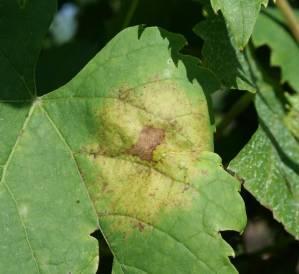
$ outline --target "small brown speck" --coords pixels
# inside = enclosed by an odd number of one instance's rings
[[[189,182],[188,184],[187,182],[184,186],[182,193],[183,191],[183,193],[188,190],[189,190],[190,186]]]
[[[145,225],[143,223],[139,222],[138,222],[135,227],[141,232],[143,232],[145,228]]]

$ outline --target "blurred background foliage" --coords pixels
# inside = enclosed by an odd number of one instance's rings
[[[162,27],[170,31],[183,34],[189,43],[183,51],[200,58],[203,41],[194,34],[191,28],[203,18],[202,8],[198,2],[190,0],[76,0],[59,0],[58,9],[43,45],[37,68],[37,88],[40,95],[47,93],[66,83],[75,76],[96,53],[117,33],[128,26],[140,24]],[[248,224],[242,236],[233,232],[223,232],[223,237],[232,245],[236,252],[236,257],[231,260],[241,274],[261,273],[266,274],[284,274],[299,273],[299,243],[284,230],[283,226],[274,220],[270,211],[260,205],[249,193],[242,189],[242,195],[246,204],[248,219]],[[223,129],[215,135],[215,151],[223,158],[224,167],[237,154],[250,138],[257,128],[257,117],[252,103],[239,115],[234,119]],[[215,121],[220,120],[231,108],[245,92],[241,91],[220,91],[213,94],[213,102]],[[111,273],[112,255],[98,231],[93,235],[100,240],[100,247],[101,260],[98,273]],[[268,47],[261,47],[256,53],[260,61],[277,80],[280,76],[280,71],[269,67],[269,59],[270,53]],[[299,7],[299,2],[294,0],[291,4],[295,7]],[[288,86],[283,87],[288,90]]]

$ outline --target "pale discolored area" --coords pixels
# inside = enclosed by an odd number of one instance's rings
[[[207,105],[201,92],[188,95],[185,91],[180,79],[160,81],[156,77],[154,81],[136,88],[121,88],[116,91],[112,91],[111,97],[104,97],[99,101],[96,116],[98,140],[97,144],[89,144],[82,147],[76,155],[81,163],[85,165],[83,158],[87,158],[87,166],[81,166],[83,177],[89,182],[90,173],[96,176],[90,184],[90,194],[100,215],[106,210],[115,213],[120,212],[129,216],[138,216],[149,223],[159,222],[163,213],[168,214],[181,209],[192,211],[192,201],[199,193],[190,185],[190,176],[198,176],[198,168],[194,166],[201,152],[212,149],[211,141],[212,128],[207,110]],[[121,220],[114,228],[131,231],[126,225],[126,230],[120,227],[126,223]],[[138,229],[139,225],[134,224],[132,229]],[[89,172],[84,172],[92,168]]]
[[[207,104],[203,92],[199,86],[197,91],[192,85],[182,85],[181,80],[163,80],[159,81],[155,81],[136,88],[127,88],[125,97],[120,96],[124,91],[120,90],[121,94],[115,94],[112,90],[112,96],[102,98],[97,109],[97,124],[99,141],[95,144],[91,144],[86,147],[87,151],[91,149],[95,153],[113,155],[126,154],[124,153],[133,154],[129,151],[136,148],[141,139],[147,138],[151,135],[157,135],[157,150],[151,149],[152,160],[156,160],[155,155],[164,150],[171,152],[182,152],[194,150],[211,151],[213,148],[212,133],[213,135],[213,127],[210,123]],[[149,131],[145,135],[145,130],[150,128],[157,129]]]
[[[105,212],[105,207],[110,212],[124,212],[131,216],[139,216],[141,219],[146,220],[150,223],[163,211],[168,211],[187,206],[189,199],[189,207],[192,196],[194,189],[190,189],[183,184],[177,184],[171,179],[153,168],[144,165],[125,158],[123,159],[110,158],[106,156],[100,156],[95,159],[90,158],[90,162],[97,171],[97,182],[100,187],[100,191],[96,191],[92,196],[95,203],[95,207],[101,212]],[[190,195],[181,195],[187,190]]]
[[[235,273],[229,265],[229,261],[223,262],[224,257],[212,256],[205,250],[214,249],[233,256],[233,251],[220,237],[216,231],[220,222],[223,229],[242,229],[245,220],[241,221],[232,217],[241,214],[244,208],[236,203],[233,209],[223,205],[223,201],[228,200],[232,192],[239,188],[238,182],[231,179],[230,175],[224,173],[217,157],[211,153],[205,154],[198,159],[198,164],[194,163],[189,170],[190,177],[184,182],[171,178],[168,174],[163,174],[153,166],[147,166],[134,161],[134,158],[117,158],[99,155],[95,157],[91,155],[88,160],[81,154],[77,159],[83,171],[83,177],[88,184],[90,192],[99,216],[102,230],[117,260],[121,265],[124,272],[133,273],[129,265],[155,273],[159,273],[162,269],[164,273],[215,273],[215,266],[220,269],[220,273]],[[165,267],[175,261],[181,261],[175,269]],[[146,256],[151,256],[152,260],[158,262],[154,264],[147,260],[141,260]],[[218,176],[222,176],[222,184],[217,184]],[[159,261],[163,258],[165,265],[160,265]],[[213,200],[216,195],[217,203]],[[202,160],[204,164],[199,164]],[[209,218],[212,213],[213,218]]]

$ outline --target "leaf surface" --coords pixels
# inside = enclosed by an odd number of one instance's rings
[[[114,255],[114,273],[214,273],[217,269],[222,273],[235,272],[226,256],[233,255],[233,251],[221,238],[218,232],[223,229],[241,230],[244,225],[243,205],[237,192],[239,188],[238,183],[222,169],[219,157],[212,152],[213,148],[212,136],[213,126],[210,120],[206,98],[202,88],[210,92],[218,87],[217,82],[209,72],[199,67],[197,60],[190,57],[185,58],[179,55],[178,51],[185,42],[182,37],[154,28],[145,28],[139,38],[137,27],[126,30],[113,39],[87,66],[76,78],[67,85],[43,98],[43,107],[73,151],[80,170],[99,218],[100,228]],[[208,250],[212,248],[219,251],[212,257]],[[215,80],[214,86],[206,83],[206,79]],[[66,124],[66,117],[72,118],[73,122]],[[228,210],[227,202],[233,202]]]
[[[298,75],[299,71],[299,49],[298,44],[287,30],[287,27],[280,13],[275,9],[269,9],[269,11],[260,14],[258,18],[257,23],[252,36],[252,40],[255,46],[258,47],[265,45],[271,48],[271,63],[273,66],[277,66],[281,68],[282,75],[281,79],[282,83],[287,82],[295,91],[299,92],[299,79]]]
[[[299,117],[299,95],[297,94],[295,95],[291,95],[287,96],[288,102],[289,102],[287,115],[285,117],[284,121],[286,125],[288,128],[297,139],[298,141],[299,139],[299,123],[298,125]]]
[[[255,92],[255,85],[253,81],[245,54],[239,50],[231,35],[227,29],[223,18],[221,15],[217,16],[211,13],[207,18],[207,19],[201,22],[194,27],[194,32],[204,40],[204,43],[202,51],[203,59],[203,65],[205,66],[214,72],[225,87],[228,88],[243,90],[247,90],[251,92]]]
[[[71,153],[55,132],[45,113],[40,109],[39,104],[40,99],[36,99],[35,74],[35,68],[43,38],[47,30],[56,7],[56,1],[23,0],[13,1],[8,0],[0,2],[0,72],[1,76],[0,91],[0,196],[0,273],[66,273],[95,273],[98,263],[98,248],[96,240],[88,235],[98,227],[97,217],[90,204],[87,193]]]
[[[299,188],[298,184],[299,176],[299,144],[296,138],[297,129],[293,127],[295,123],[294,116],[294,112],[297,116],[296,107],[292,106],[289,113],[286,113],[279,94],[274,86],[266,82],[260,78],[258,82],[258,93],[255,102],[256,109],[260,120],[260,126],[249,142],[233,160],[229,166],[229,170],[233,171],[237,176],[243,180],[245,188],[262,204],[273,212],[274,217],[283,224],[286,229],[297,238],[299,237],[299,217],[298,213],[299,197]]]
[[[253,31],[262,3],[265,7],[269,1],[267,0],[211,0],[212,9],[216,12],[221,11],[225,19],[229,29],[233,36],[238,48],[244,48],[248,41]]]
[[[239,182],[223,170],[220,157],[213,153],[213,125],[208,108],[209,94],[219,88],[219,83],[209,71],[199,66],[198,60],[191,57],[179,55],[179,51],[185,43],[183,38],[154,27],[150,28],[132,27],[120,33],[71,81],[57,90],[41,97],[22,97],[17,101],[4,97],[0,105],[1,129],[5,136],[5,144],[1,150],[0,221],[0,272],[15,273],[21,268],[24,273],[95,273],[98,262],[98,244],[90,235],[96,228],[100,229],[114,256],[113,273],[236,273],[228,257],[234,254],[233,249],[221,238],[219,230],[242,230],[245,224],[244,204],[239,194]],[[15,120],[18,130],[12,124]]]

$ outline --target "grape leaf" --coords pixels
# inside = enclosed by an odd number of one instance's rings
[[[287,116],[286,114],[284,121],[289,130],[290,130],[297,139],[298,141],[299,139],[299,123],[298,125],[299,117],[299,95],[298,94],[294,95],[289,95],[287,96],[289,103]]]
[[[5,77],[1,77],[1,99],[10,100],[30,99],[35,93],[34,73],[36,64],[41,46],[41,41],[45,35],[45,31],[51,20],[53,13],[56,8],[56,1],[44,1],[40,4],[38,0],[29,1],[25,0],[11,1],[4,0],[0,4],[0,74]],[[9,15],[13,15],[13,19]]]
[[[207,19],[201,22],[194,27],[194,32],[204,40],[204,43],[202,51],[203,59],[203,65],[210,69],[216,74],[218,78],[226,88],[230,88],[242,90],[247,90],[251,92],[255,92],[255,85],[251,75],[245,53],[239,50],[226,27],[224,19],[221,15],[218,16],[210,14]]]
[[[277,9],[270,9],[260,14],[257,21],[252,37],[252,40],[255,46],[258,47],[265,45],[271,48],[271,63],[273,66],[277,66],[281,68],[282,77],[281,82],[287,82],[295,91],[299,92],[299,79],[298,75],[299,61],[299,49],[298,44],[287,30],[287,28],[280,14]]]
[[[0,2],[0,71],[1,75],[0,104],[0,208],[0,273],[7,273],[88,273],[95,272],[98,264],[98,243],[88,235],[97,228],[97,217],[93,211],[84,188],[81,183],[80,177],[75,168],[71,155],[47,121],[33,109],[40,99],[36,98],[35,78],[34,73],[43,38],[47,30],[56,7],[56,1],[12,1],[8,0]]]
[[[280,153],[271,140],[265,129],[261,127],[257,131],[246,146],[230,164],[229,169],[235,173],[244,180],[244,186],[260,203],[272,211],[275,218],[283,224],[286,230],[292,234],[298,239],[299,235],[299,228],[298,206],[299,200],[298,195],[299,191],[298,186],[298,169],[293,169]]]
[[[294,124],[293,115],[291,117],[285,112],[281,97],[282,93],[277,91],[276,87],[259,78],[258,83],[258,92],[255,102],[256,109],[260,120],[260,126],[249,142],[231,162],[228,168],[240,178],[244,180],[244,187],[255,196],[258,201],[273,212],[274,217],[284,225],[286,229],[297,238],[299,238],[299,217],[298,213],[299,197],[299,188],[298,184],[299,176],[299,144],[294,134],[288,128],[288,124],[285,119],[290,123],[289,118]]]
[[[260,11],[261,5],[267,6],[268,0],[215,0],[211,0],[212,9],[216,12],[221,11],[226,21],[228,28],[232,34],[238,48],[244,48],[248,41],[253,31],[258,15]]]
[[[32,87],[29,97],[7,98],[5,92],[0,104],[0,129],[6,143],[1,147],[0,220],[0,272],[15,273],[21,268],[23,273],[95,273],[98,262],[97,242],[89,235],[96,229],[100,229],[114,256],[113,273],[236,273],[228,257],[234,254],[233,250],[221,237],[219,230],[242,230],[245,224],[244,204],[239,194],[239,182],[222,169],[220,157],[213,153],[213,126],[208,107],[209,94],[219,87],[218,82],[209,71],[199,66],[198,60],[188,56],[182,56],[179,51],[185,43],[183,38],[154,27],[150,28],[132,27],[120,33],[74,78],[64,86],[42,97],[35,97]],[[42,28],[38,23],[42,13],[34,17],[35,25]],[[36,9],[42,4],[35,0]],[[1,90],[7,87],[1,82]]]

